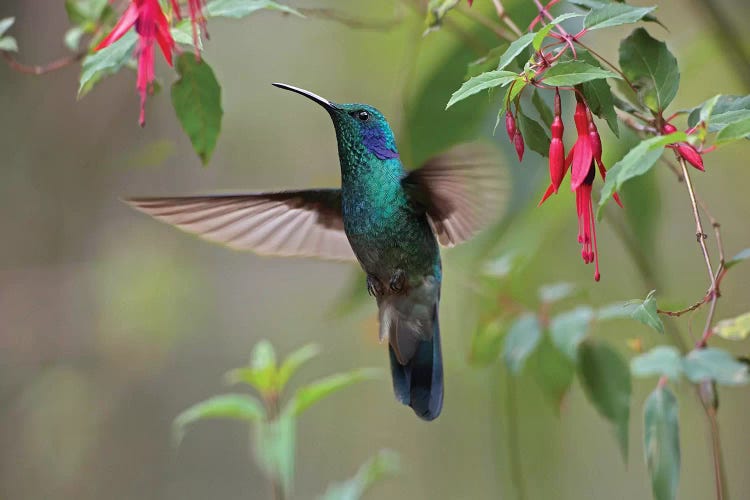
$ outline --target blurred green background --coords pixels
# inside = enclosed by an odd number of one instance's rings
[[[481,95],[458,105],[452,121],[439,117],[451,91],[460,86],[466,62],[480,56],[485,38],[443,30],[421,40],[422,18],[390,1],[319,2],[292,5],[337,8],[355,17],[398,21],[388,30],[356,30],[322,19],[302,20],[264,12],[241,21],[211,20],[206,55],[223,87],[224,128],[209,168],[202,168],[174,116],[167,91],[148,100],[146,129],[138,128],[134,72],[123,71],[77,102],[77,70],[71,67],[44,77],[21,75],[0,64],[0,166],[0,499],[77,498],[203,499],[268,498],[268,485],[249,456],[246,427],[230,422],[199,423],[176,450],[170,443],[170,422],[184,407],[224,390],[222,373],[245,363],[254,343],[268,338],[282,355],[306,343],[317,342],[325,352],[298,376],[299,381],[360,366],[388,366],[385,348],[377,342],[374,304],[367,303],[336,316],[335,307],[350,290],[353,268],[347,264],[262,257],[230,251],[167,227],[129,209],[119,197],[338,185],[335,137],[327,115],[305,100],[269,86],[275,80],[302,86],[339,102],[370,102],[390,117],[405,157],[417,163],[448,141],[475,135],[461,120],[471,116],[485,135],[491,131],[496,103]],[[577,283],[594,306],[644,296],[648,290],[606,219],[599,227],[603,279],[597,284],[580,260],[573,201],[569,195],[537,211],[532,208],[546,181],[545,163],[531,151],[519,167],[503,135],[497,134],[510,171],[521,171],[532,191],[516,193],[518,215],[507,232],[485,235],[479,242],[444,252],[445,283],[441,313],[446,371],[446,400],[442,417],[427,425],[394,400],[389,380],[362,383],[318,405],[300,418],[295,498],[315,498],[331,480],[349,477],[366,458],[385,446],[401,453],[402,474],[377,486],[369,498],[515,498],[508,462],[508,375],[498,366],[477,370],[466,363],[470,340],[478,319],[470,264],[489,241],[494,256],[515,245],[539,245],[523,277],[531,294],[540,284],[565,280]],[[529,499],[647,499],[651,492],[642,457],[641,406],[654,381],[634,381],[629,465],[623,465],[613,434],[575,384],[558,419],[530,376],[513,383],[525,488]],[[747,68],[721,44],[706,5],[719,8],[745,37],[730,40],[748,49],[746,25],[750,9],[744,0],[716,2],[660,0],[658,15],[670,31],[649,24],[648,29],[679,57],[683,81],[674,109],[693,106],[717,93],[748,94]],[[685,189],[664,169],[657,169],[658,216],[653,235],[641,243],[659,276],[659,295],[668,304],[687,305],[703,295],[707,287]],[[750,244],[747,145],[738,143],[707,157],[707,173],[694,176],[697,189],[721,222],[729,255]],[[61,0],[3,0],[0,17],[15,16],[21,61],[40,64],[63,55],[62,36],[68,24]],[[683,461],[680,499],[703,499],[712,496],[711,461],[705,418],[688,384],[678,385]],[[731,498],[750,498],[750,435],[746,431],[750,395],[741,389],[722,389],[719,418]],[[739,267],[725,279],[717,319],[748,311],[748,269]],[[595,331],[625,351],[627,339],[640,336],[647,347],[664,341],[637,324],[625,322]],[[685,339],[696,339],[705,311],[677,323]],[[608,32],[594,43],[615,60],[618,38]],[[716,345],[747,355],[747,345],[715,340]],[[175,76],[160,62],[159,73],[169,85]],[[463,32],[473,26],[457,14]],[[603,149],[618,149],[610,136]],[[472,47],[456,51],[466,39]]]

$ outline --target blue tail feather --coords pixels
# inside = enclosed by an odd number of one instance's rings
[[[438,417],[442,409],[443,397],[443,372],[437,304],[434,309],[433,332],[431,339],[420,341],[412,358],[404,366],[399,363],[392,346],[389,346],[389,350],[394,393],[400,402],[411,407],[417,416],[429,421]]]

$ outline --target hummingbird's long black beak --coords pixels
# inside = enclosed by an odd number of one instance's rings
[[[313,101],[319,104],[325,108],[330,111],[335,111],[339,109],[338,106],[330,101],[312,92],[290,85],[282,83],[272,83],[272,85],[276,87],[294,92],[304,96]]]

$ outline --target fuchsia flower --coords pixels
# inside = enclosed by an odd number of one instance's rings
[[[602,154],[601,140],[589,108],[582,99],[578,99],[574,116],[578,137],[563,163],[564,147],[562,140],[563,126],[561,117],[559,95],[555,95],[555,114],[552,125],[552,138],[550,146],[550,171],[551,183],[539,204],[540,206],[548,198],[557,191],[568,169],[571,168],[571,188],[576,194],[576,207],[578,219],[578,241],[582,246],[581,254],[585,263],[595,263],[594,279],[599,282],[600,276],[597,241],[592,198],[592,188],[598,166],[602,179],[606,179],[606,169],[601,158]],[[622,207],[618,194],[614,194],[615,201]]]
[[[525,149],[524,140],[521,131],[517,128],[514,116],[510,110],[506,111],[505,121],[506,131],[511,142],[516,150],[519,161],[522,161]]]
[[[158,0],[132,0],[131,4],[126,9],[111,32],[96,46],[95,50],[99,50],[110,45],[119,39],[134,26],[139,38],[136,53],[138,61],[137,89],[141,98],[139,122],[141,126],[145,126],[145,102],[148,94],[153,91],[154,71],[154,42],[158,43],[164,57],[168,64],[172,66],[172,53],[175,49],[175,43],[171,35],[168,21],[162,10]]]
[[[686,142],[680,142],[678,143],[669,145],[668,147],[675,149],[679,155],[681,157],[697,169],[701,171],[705,171],[702,157],[702,153],[690,144]],[[676,132],[676,127],[669,123],[665,123],[662,128],[662,132],[665,136]]]

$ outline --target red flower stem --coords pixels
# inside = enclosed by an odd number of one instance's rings
[[[86,52],[80,52],[73,55],[64,57],[42,66],[36,65],[26,65],[19,62],[12,56],[10,52],[4,51],[0,51],[0,54],[11,69],[24,74],[41,75],[55,71],[64,68],[81,60],[86,54]]]

